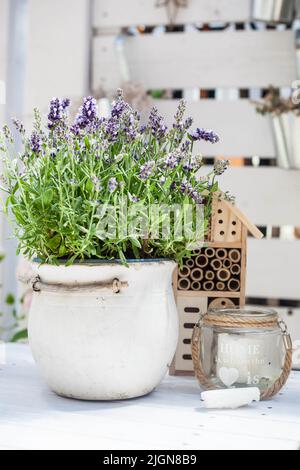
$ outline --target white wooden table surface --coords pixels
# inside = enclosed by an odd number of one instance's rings
[[[28,346],[24,345],[6,345],[6,364],[0,366],[0,449],[102,449],[106,450],[123,449],[135,450],[140,449],[152,450],[157,449],[281,449],[300,449],[300,372],[294,372],[282,394],[271,401],[258,403],[246,408],[235,410],[208,411],[204,409],[200,400],[200,391],[194,378],[166,377],[162,384],[149,396],[128,401],[106,402],[85,402],[60,398],[50,391],[40,377],[32,359]]]

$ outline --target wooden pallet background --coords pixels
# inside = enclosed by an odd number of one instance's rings
[[[126,58],[126,68],[131,80],[139,83],[147,90],[167,89],[167,98],[156,100],[156,106],[172,120],[178,97],[183,96],[188,100],[188,107],[196,122],[204,126],[213,128],[223,137],[216,146],[201,145],[201,151],[211,164],[216,156],[231,158],[232,168],[222,179],[223,190],[230,189],[237,197],[239,207],[255,223],[264,229],[266,236],[262,241],[249,239],[247,289],[248,303],[269,304],[279,307],[284,318],[290,326],[295,339],[300,339],[300,219],[300,171],[284,171],[276,166],[276,155],[269,121],[256,114],[249,100],[261,96],[262,91],[272,83],[286,93],[298,75],[296,41],[300,28],[299,21],[292,25],[269,28],[261,24],[253,25],[250,18],[251,0],[189,0],[189,8],[179,8],[173,29],[169,26],[165,7],[156,8],[156,0],[63,0],[31,0],[27,75],[26,80],[25,115],[27,120],[31,118],[31,109],[38,105],[45,113],[48,100],[55,95],[62,96],[69,95],[76,100],[89,91],[98,92],[99,88],[108,93],[122,83],[120,60],[120,43]],[[5,80],[5,34],[8,0],[0,0],[0,80]],[[3,121],[3,105],[0,105],[0,120]]]

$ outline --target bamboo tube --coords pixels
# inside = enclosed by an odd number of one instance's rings
[[[178,281],[178,289],[181,290],[186,290],[186,291],[190,289],[191,285],[191,283],[189,279],[185,278],[180,278]]]
[[[227,250],[222,248],[220,248],[216,250],[216,257],[221,260],[224,260],[227,256]]]
[[[224,282],[219,281],[219,282],[216,283],[216,287],[218,291],[224,291],[226,286]]]
[[[209,309],[214,308],[230,308],[235,307],[235,305],[233,301],[227,298],[215,298],[209,305]]]
[[[193,268],[195,266],[195,262],[194,259],[190,258],[188,258],[185,262],[186,266],[190,267],[188,268]]]
[[[233,291],[235,292],[239,290],[240,288],[240,281],[237,279],[230,279],[228,282],[227,286],[229,291]]]
[[[198,281],[193,281],[191,284],[191,290],[193,291],[197,291],[201,290],[201,283]]]
[[[232,265],[232,263],[230,259],[229,258],[225,258],[227,259],[224,259],[223,263],[223,267],[227,269],[230,269]]]
[[[202,268],[208,265],[209,260],[208,259],[206,255],[202,254],[201,254],[196,257],[196,265],[201,268]]]
[[[241,271],[241,269],[240,265],[236,264],[233,264],[230,270],[232,271],[230,272],[234,275],[239,275]]]
[[[213,248],[209,247],[207,248],[206,248],[204,252],[207,257],[209,258],[213,258],[215,256],[216,250]]]
[[[217,278],[221,281],[228,281],[230,278],[231,274],[229,270],[224,268],[223,268],[218,271],[217,272]]]
[[[180,278],[186,278],[190,276],[191,272],[190,268],[185,265],[180,269],[179,269],[178,273]]]
[[[216,271],[217,271],[222,268],[222,261],[218,259],[213,259],[211,262],[211,267]]]
[[[201,281],[203,278],[203,270],[199,268],[193,268],[195,269],[191,270],[191,279],[194,281]]]
[[[196,256],[201,254],[201,249],[197,249],[193,250],[193,255]]]
[[[241,254],[239,250],[237,249],[231,249],[228,254],[229,258],[233,263],[237,263],[239,262],[241,258]]]
[[[203,290],[206,291],[213,291],[215,286],[214,283],[215,282],[209,281],[205,281],[203,284]]]
[[[208,270],[207,272],[206,270],[205,277],[206,279],[212,281],[215,277],[215,273],[212,271]]]

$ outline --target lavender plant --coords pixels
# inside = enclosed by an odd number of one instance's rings
[[[24,147],[19,157],[11,160],[13,141],[9,128],[5,126],[1,134],[0,149],[4,155],[4,168],[1,188],[6,194],[4,211],[13,218],[16,236],[19,242],[19,251],[29,258],[38,257],[43,262],[55,264],[62,260],[67,264],[92,258],[107,259],[120,259],[125,263],[128,258],[157,258],[161,257],[175,259],[179,262],[190,253],[188,237],[175,238],[172,230],[168,237],[151,237],[149,233],[122,236],[118,230],[114,237],[104,237],[100,229],[101,215],[99,208],[114,205],[116,218],[120,210],[120,200],[126,199],[128,206],[141,203],[147,207],[153,204],[175,205],[204,204],[204,232],[208,227],[213,193],[218,190],[217,178],[227,167],[228,161],[218,162],[212,171],[205,175],[201,175],[202,158],[198,155],[193,155],[194,142],[202,140],[215,143],[220,139],[214,132],[200,129],[191,132],[192,118],[184,119],[185,103],[181,101],[177,110],[173,126],[168,129],[162,116],[153,107],[146,125],[141,126],[139,114],[127,104],[119,90],[116,100],[112,103],[111,114],[108,118],[99,117],[95,98],[89,97],[85,98],[74,122],[69,126],[68,111],[70,101],[56,98],[51,101],[46,128],[42,126],[40,114],[36,109],[32,135],[26,136],[23,124],[15,119],[14,124],[22,139]]]

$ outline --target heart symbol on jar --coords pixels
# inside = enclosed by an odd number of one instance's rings
[[[236,382],[239,376],[239,373],[237,369],[233,368],[231,368],[223,367],[219,369],[219,376],[220,380],[224,383],[225,386],[229,387]]]

